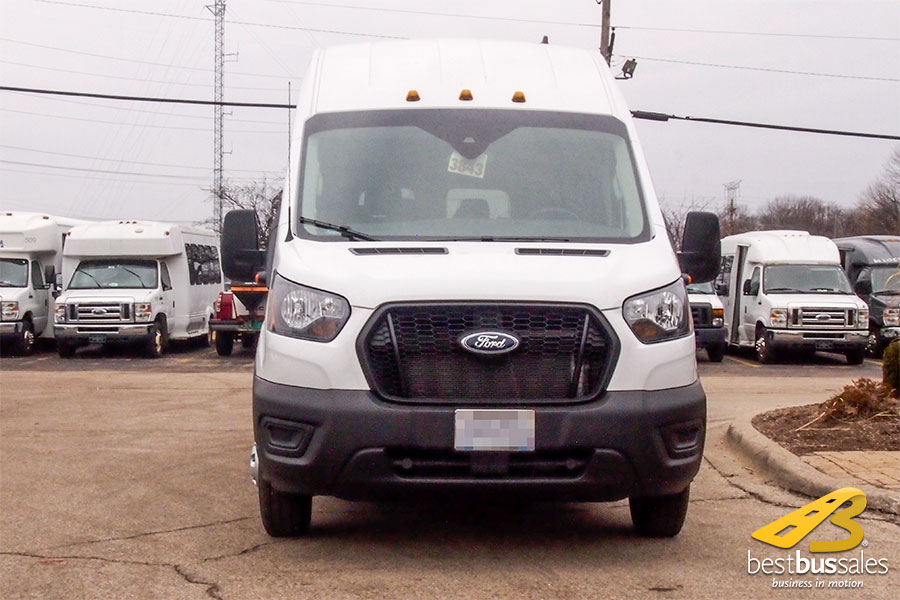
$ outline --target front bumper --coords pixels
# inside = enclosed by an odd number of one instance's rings
[[[890,326],[892,327],[884,327],[880,328],[879,332],[879,336],[883,341],[888,342],[895,339],[900,338],[900,327]]]
[[[812,348],[826,350],[850,350],[864,348],[868,341],[868,331],[864,330],[838,331],[834,330],[771,330],[767,331],[770,343],[773,347],[786,348]]]
[[[648,496],[678,493],[686,488],[699,470],[705,435],[706,399],[699,381],[684,387],[658,391],[605,392],[598,400],[576,405],[530,406],[535,412],[535,452],[454,452],[454,407],[391,404],[369,391],[321,390],[275,384],[255,377],[253,391],[254,434],[259,456],[259,476],[280,491],[313,495],[330,495],[347,499],[398,499],[427,496],[468,495],[540,500],[609,501],[631,496]]]
[[[214,319],[210,319],[209,324],[211,331],[218,331],[240,333],[259,333],[263,322],[260,320],[255,321],[249,320],[240,321],[236,320]]]
[[[718,346],[725,346],[726,342],[725,329],[722,327],[712,327],[708,328],[695,328],[696,344],[697,348],[704,348]]]
[[[24,328],[24,321],[15,321],[13,322],[0,322],[0,335],[5,336],[9,336],[21,334]]]
[[[127,324],[109,325],[63,324],[56,323],[54,327],[54,335],[57,340],[93,342],[91,341],[116,342],[126,342],[139,341],[145,339],[151,335],[153,323],[143,324]]]

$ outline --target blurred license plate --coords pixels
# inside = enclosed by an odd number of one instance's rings
[[[816,349],[821,350],[826,350],[833,349],[834,343],[830,341],[817,341],[816,344]]]
[[[107,341],[107,335],[90,335],[88,339],[89,343],[102,344]]]
[[[533,451],[535,447],[535,414],[533,410],[473,409],[457,409],[455,413],[455,450],[460,451]]]

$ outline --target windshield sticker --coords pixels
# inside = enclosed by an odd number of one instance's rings
[[[448,172],[455,173],[462,175],[483,179],[485,175],[487,158],[487,154],[483,154],[475,159],[471,160],[467,159],[457,152],[454,151],[451,155],[448,167]]]

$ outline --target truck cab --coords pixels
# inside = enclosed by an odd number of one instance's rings
[[[5,345],[10,343],[18,354],[26,355],[32,352],[37,338],[54,338],[50,314],[56,292],[55,281],[61,265],[62,249],[65,233],[80,221],[35,213],[0,213],[0,340]]]
[[[802,231],[759,231],[730,236],[722,239],[722,261],[715,287],[725,309],[725,324],[729,345],[754,348],[759,361],[765,363],[774,362],[781,351],[796,351],[810,356],[819,350],[844,353],[849,364],[861,364],[864,359],[868,334],[869,312],[867,305],[854,294],[840,263],[838,249],[831,240]]]
[[[855,293],[869,306],[869,318],[867,352],[874,357],[880,357],[886,346],[894,340],[900,338],[900,236],[877,236],[873,235],[837,239],[833,240],[839,249],[841,263]]]

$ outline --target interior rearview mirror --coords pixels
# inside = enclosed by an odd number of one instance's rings
[[[265,253],[259,249],[258,228],[255,211],[251,210],[235,210],[226,214],[223,223],[221,248],[222,256],[222,264],[224,275],[233,281],[248,282],[253,281],[255,276],[262,268],[265,262]]]
[[[682,251],[678,253],[679,261],[683,272],[689,275],[694,283],[702,283],[712,281],[716,277],[721,259],[720,231],[718,218],[715,214],[707,212],[689,212],[685,221]]]

